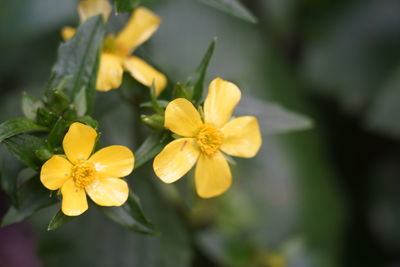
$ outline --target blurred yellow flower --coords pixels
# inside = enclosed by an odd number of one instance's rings
[[[110,146],[102,149],[91,155],[97,138],[97,132],[89,126],[76,122],[71,125],[63,140],[63,146],[65,155],[55,155],[45,162],[41,169],[40,180],[45,187],[51,190],[61,189],[62,199],[62,212],[69,216],[76,216],[81,214],[88,209],[86,194],[97,204],[103,206],[120,206],[125,203],[128,197],[129,189],[127,184],[124,180],[118,179],[128,175],[132,172],[134,165],[134,156],[129,148],[122,146]]]
[[[261,146],[262,140],[257,118],[250,116],[244,116],[231,119],[233,110],[240,100],[241,96],[239,88],[234,84],[216,77],[210,84],[208,94],[204,103],[204,117],[203,119],[191,102],[183,98],[175,99],[167,105],[165,113],[165,127],[181,137],[171,142],[154,158],[153,167],[156,174],[163,182],[168,183],[175,182],[188,172],[197,161],[195,172],[195,182],[197,194],[201,197],[208,198],[217,196],[225,192],[231,185],[232,177],[228,163],[223,153],[233,156],[248,158],[255,156]]]
[[[126,26],[121,30],[117,36],[112,35],[108,35],[104,42],[103,51],[100,59],[100,63],[96,87],[100,91],[107,91],[117,88],[121,85],[123,73],[124,70],[128,71],[135,80],[150,88],[154,82],[156,94],[158,95],[163,91],[167,84],[167,80],[166,76],[140,58],[135,56],[130,56],[134,49],[149,39],[158,28],[162,19],[149,10],[143,7],[138,7],[133,12]],[[111,10],[111,7],[107,0],[85,0],[80,3],[78,9],[80,17],[82,22],[93,15],[102,14],[106,20]],[[62,31],[62,36],[66,41],[74,35],[74,31],[69,27],[65,27]]]

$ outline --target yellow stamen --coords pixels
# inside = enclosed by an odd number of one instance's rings
[[[206,154],[207,156],[211,156],[216,152],[217,152],[221,145],[223,140],[223,133],[209,124],[204,124],[198,133],[196,137],[196,140],[202,152]]]
[[[83,162],[74,166],[72,176],[74,180],[76,186],[79,187],[83,188],[93,182],[96,177],[96,171],[92,162]]]

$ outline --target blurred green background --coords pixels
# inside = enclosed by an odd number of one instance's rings
[[[366,266],[400,266],[400,22],[400,0],[251,0],[243,2],[259,20],[256,25],[235,18],[194,0],[143,1],[143,3],[163,18],[163,23],[153,38],[136,51],[175,81],[185,81],[187,76],[198,64],[213,37],[219,37],[207,77],[207,83],[218,76],[236,83],[244,95],[279,103],[289,109],[309,116],[314,122],[314,129],[278,135],[268,134],[268,120],[264,121],[263,110],[250,100],[241,107],[241,111],[258,113],[264,133],[263,147],[255,159],[237,160],[237,165],[233,167],[234,185],[224,196],[210,200],[201,200],[191,194],[179,196],[194,179],[187,177],[176,186],[164,185],[147,169],[137,171],[130,179],[133,190],[140,196],[146,214],[161,229],[161,235],[154,237],[131,233],[105,218],[94,208],[57,231],[47,233],[46,226],[57,207],[44,210],[26,222],[0,229],[0,266],[136,266],[140,267],[227,266],[305,267]],[[0,8],[0,122],[22,115],[20,108],[21,92],[26,91],[40,98],[56,56],[62,26],[78,26],[77,1],[47,0],[1,0]],[[114,144],[126,145],[135,148],[130,106],[120,104],[118,91],[98,94],[94,117],[99,120],[103,145]],[[114,15],[110,20],[110,29],[120,29],[129,14]],[[7,196],[0,194],[0,217],[8,207]],[[170,203],[170,197],[183,200],[183,205]]]

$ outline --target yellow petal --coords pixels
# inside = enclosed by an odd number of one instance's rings
[[[231,186],[232,178],[230,168],[225,158],[221,152],[218,152],[211,157],[201,154],[197,163],[195,173],[195,180],[196,190],[198,195],[203,198],[209,198],[217,196],[223,193]]]
[[[45,162],[41,168],[40,179],[43,185],[47,188],[51,190],[55,190],[61,188],[65,181],[69,179],[72,171],[72,164],[65,158],[61,156],[55,155]]]
[[[205,122],[213,125],[218,128],[223,126],[230,118],[235,107],[239,102],[241,97],[241,93],[238,87],[234,84],[230,82],[224,80],[220,78],[216,78],[210,83],[209,88],[208,94],[205,100],[204,106],[204,110]]]
[[[96,170],[98,174],[105,178],[112,177],[118,178],[127,176],[132,172],[134,165],[134,156],[131,150],[124,146],[120,146],[114,145],[102,149],[98,151],[89,158],[89,161],[93,163]]]
[[[176,181],[188,172],[193,166],[197,160],[199,155],[199,150],[196,145],[194,139],[190,138],[180,138],[168,144],[155,158],[153,164],[154,172],[163,182],[167,183],[171,183]]]
[[[126,55],[130,54],[132,49],[138,46],[150,38],[157,29],[162,19],[149,10],[143,7],[139,7],[133,12],[129,21],[125,28],[121,31],[117,37],[117,43],[119,48],[122,53]]]
[[[89,185],[85,187],[87,193],[94,202],[99,205],[104,206],[120,206],[125,203],[128,197],[129,189],[127,184],[124,180],[116,178],[101,178],[96,180]]]
[[[87,160],[92,152],[96,141],[97,133],[92,127],[85,125],[81,123],[75,122],[70,127],[67,133],[64,138],[63,143],[64,152],[71,163],[75,164],[80,161]]]
[[[173,132],[181,136],[188,137],[192,137],[196,135],[200,128],[203,124],[200,115],[196,109],[191,102],[186,99],[182,98],[178,98],[170,102],[167,106],[165,112],[165,119],[164,126]]]
[[[151,87],[154,81],[155,88],[156,92],[156,97],[163,91],[167,84],[167,80],[166,76],[148,64],[143,60],[137,57],[132,56],[125,59],[124,62],[124,66],[127,71],[129,71],[133,78],[134,78],[141,83],[147,87]]]
[[[225,124],[221,130],[224,136],[222,145],[220,149],[227,154],[234,156],[248,158],[255,156],[260,148],[262,143],[262,139],[260,130],[258,122],[256,118],[252,116],[242,116],[234,119]]]
[[[109,0],[84,0],[79,3],[78,7],[78,11],[81,22],[82,23],[84,22],[91,17],[100,14],[102,14],[104,20],[107,21],[112,9],[112,7],[108,1]]]
[[[65,40],[65,41],[70,39],[75,35],[76,29],[72,27],[66,26],[67,27],[63,27],[61,33],[61,37],[62,35],[63,40]]]
[[[121,85],[123,73],[122,61],[121,57],[111,54],[107,53],[103,53],[101,56],[96,86],[97,91],[108,91],[117,88]]]
[[[82,188],[76,186],[72,178],[67,180],[62,187],[61,191],[62,195],[62,211],[65,215],[72,216],[76,216],[81,214],[88,209],[88,205],[85,190]]]

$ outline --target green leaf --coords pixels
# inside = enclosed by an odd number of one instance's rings
[[[56,148],[61,146],[62,142],[63,139],[68,127],[69,127],[69,123],[66,121],[61,117],[59,117],[59,118],[56,123],[55,123],[46,140],[46,144],[52,149]]]
[[[18,184],[17,174],[25,168],[25,166],[10,155],[9,154],[5,155],[4,160],[2,163],[1,169],[0,184],[2,189],[10,198],[14,206],[18,206],[17,196],[17,192]]]
[[[31,96],[25,92],[23,92],[22,99],[22,110],[24,114],[27,118],[31,120],[35,120],[37,115],[37,112],[38,108],[43,107],[43,102],[40,100],[32,96]]]
[[[243,97],[241,101],[236,110],[237,113],[241,115],[251,115],[257,117],[261,128],[261,131],[266,134],[275,134],[288,132],[296,130],[302,130],[311,128],[313,124],[311,120],[305,116],[288,110],[284,108],[278,104],[268,102],[251,97]]]
[[[251,23],[256,23],[259,21],[258,20],[255,15],[254,15],[238,0],[199,0],[200,2],[208,5],[219,10],[236,17]]]
[[[1,223],[1,226],[4,226],[23,221],[27,219],[39,210],[43,208],[51,205],[55,203],[55,199],[50,197],[49,191],[41,184],[38,176],[36,175],[21,186],[21,187],[18,191],[19,209],[13,206],[8,210]]]
[[[38,158],[36,153],[41,150],[46,149],[45,142],[41,139],[37,137],[30,135],[25,134],[21,134],[7,139],[2,142],[10,152],[15,156],[23,163],[31,168],[35,170],[39,170],[42,164],[42,163]]]
[[[59,115],[60,114],[65,110],[68,108],[70,100],[69,99],[67,95],[62,91],[62,87],[61,86],[58,88],[53,88],[47,91],[46,94],[46,103],[50,109]]]
[[[164,131],[165,132],[153,132],[143,143],[136,152],[135,154],[135,158],[137,159],[135,163],[135,169],[139,168],[141,166],[158,154],[165,146],[168,142],[170,138],[168,133]]]
[[[117,12],[128,12],[132,11],[135,7],[139,6],[141,2],[141,0],[114,0]]]
[[[200,64],[197,68],[196,72],[193,74],[192,78],[195,82],[193,92],[193,101],[196,105],[197,104],[199,103],[201,99],[203,94],[204,82],[205,77],[208,66],[214,51],[217,38],[214,38],[210,44]]]
[[[151,103],[153,108],[157,113],[162,114],[164,113],[164,111],[162,107],[157,100],[156,92],[154,82],[154,80],[150,89],[151,101]]]
[[[134,193],[130,192],[129,197],[127,201],[123,206],[119,207],[100,207],[100,210],[108,217],[114,221],[130,230],[141,233],[146,234],[157,234],[158,232],[157,228],[146,218],[142,210],[140,202],[138,197]]]
[[[193,88],[195,87],[190,84],[192,79],[191,75],[189,78],[189,82],[185,84],[183,84],[179,82],[176,83],[173,89],[173,99],[178,98],[183,98],[187,99],[191,101],[193,97]],[[196,75],[195,73],[194,75]]]
[[[161,106],[162,108],[166,108],[167,104],[168,106],[169,101],[157,99],[156,102],[157,100],[157,105]],[[153,103],[151,102],[144,102],[140,104],[140,107],[145,108],[151,108],[153,107]]]
[[[74,101],[81,96],[83,90],[85,97],[85,114],[88,114],[92,111],[95,94],[95,89],[100,51],[104,37],[105,31],[103,20],[100,15],[89,19],[79,27],[75,35],[68,41],[61,44],[58,50],[58,59],[53,68],[51,77],[47,86],[46,93],[63,84],[62,89],[70,99]],[[84,109],[80,106],[81,111]]]
[[[39,107],[37,111],[37,119],[38,124],[43,125],[50,128],[50,126],[51,128],[56,121],[57,121],[58,117],[58,115],[52,111],[47,108],[43,107]]]
[[[19,134],[30,131],[43,131],[48,129],[44,127],[37,124],[33,121],[27,118],[15,118],[17,119],[13,119],[3,122],[0,126],[0,143],[4,141],[6,139]]]
[[[50,231],[55,230],[77,217],[72,216],[68,216],[64,214],[60,209],[54,216],[51,220],[48,226],[47,230]]]

